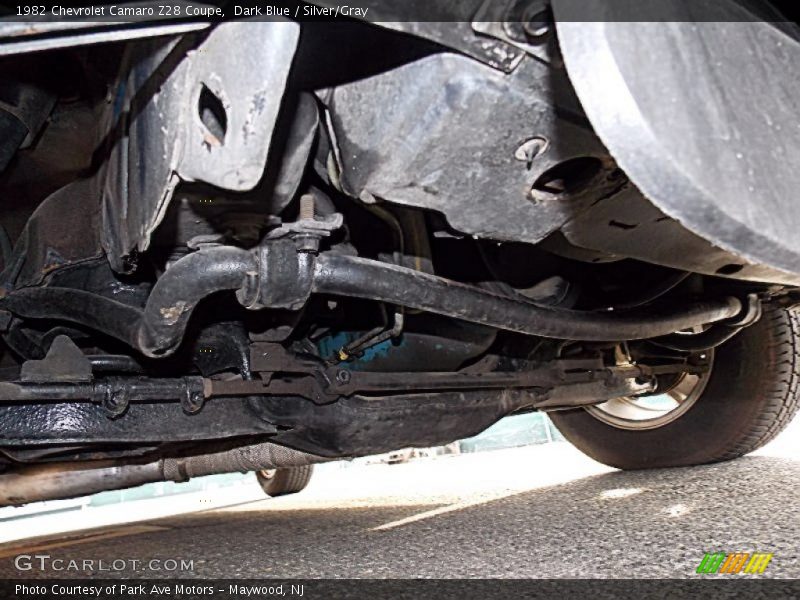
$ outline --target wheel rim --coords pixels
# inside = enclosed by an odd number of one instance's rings
[[[276,471],[276,469],[265,469],[267,470],[263,470],[259,471],[259,475],[260,473],[262,479],[267,480],[274,478]]]
[[[598,405],[585,407],[585,410],[599,420],[617,428],[631,430],[646,430],[666,426],[682,416],[695,404],[704,391],[710,377],[713,355],[708,352],[709,370],[699,374],[684,373],[678,381],[663,393],[649,396],[627,397],[616,398]]]

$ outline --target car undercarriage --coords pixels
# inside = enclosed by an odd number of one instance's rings
[[[562,0],[522,18],[516,1],[507,13],[451,22],[270,20],[166,23],[148,28],[110,25],[17,33],[0,29],[0,160],[2,280],[0,287],[0,504],[14,504],[215,473],[256,471],[447,443],[476,434],[510,413],[549,411],[570,440],[605,462],[627,468],[706,462],[741,455],[771,438],[797,409],[794,339],[800,270],[796,192],[800,97],[790,93],[800,65],[800,38],[794,23],[739,18],[742,5],[721,1],[706,23],[571,19],[576,2]],[[657,414],[633,418],[634,403],[671,395],[679,407]],[[731,442],[729,432],[765,412],[781,416],[765,430],[752,428]],[[707,450],[667,456],[666,449],[719,432]],[[680,436],[633,443],[681,427]],[[769,387],[768,380],[788,382],[780,393]],[[740,408],[757,396],[762,410]]]

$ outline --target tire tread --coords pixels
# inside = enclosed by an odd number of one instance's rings
[[[777,436],[792,420],[800,408],[800,348],[798,344],[800,337],[800,315],[796,310],[773,309],[765,312],[763,318],[768,319],[768,326],[773,338],[769,348],[777,359],[770,374],[771,382],[766,388],[764,392],[766,402],[757,419],[753,421],[734,446],[723,450],[711,460],[715,462],[729,460],[751,452],[763,446]]]

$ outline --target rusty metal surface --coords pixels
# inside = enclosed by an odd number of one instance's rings
[[[333,90],[330,110],[340,151],[342,188],[349,194],[368,202],[378,198],[394,203],[441,211],[456,230],[479,237],[536,243],[596,201],[612,193],[620,184],[613,179],[614,163],[585,120],[564,74],[529,57],[509,76],[465,57],[442,53]],[[534,186],[560,165],[575,159],[592,168],[576,173],[575,185],[556,193],[539,192]],[[535,149],[530,141],[540,141]]]
[[[131,69],[118,85],[117,94],[121,96],[114,110],[118,127],[111,136],[120,135],[113,146],[104,193],[104,246],[115,269],[123,271],[130,269],[124,258],[134,250],[145,251],[149,245],[150,236],[161,221],[177,184],[181,181],[200,181],[233,191],[246,191],[255,186],[263,174],[271,139],[287,76],[299,33],[299,25],[289,22],[230,22],[219,25],[202,39],[196,35],[147,41],[131,45],[126,59]],[[124,125],[127,121],[128,135],[123,137]]]

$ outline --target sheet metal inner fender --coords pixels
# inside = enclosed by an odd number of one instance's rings
[[[672,0],[658,3],[662,22],[650,22],[637,0],[593,4],[594,13],[587,18],[586,3],[579,0],[555,0],[553,4],[559,39],[567,71],[585,111],[595,130],[629,177],[658,208],[697,235],[741,258],[741,262],[759,264],[796,275],[800,272],[800,211],[796,205],[800,179],[800,38],[793,27],[759,22],[741,6],[727,0],[691,4]]]
[[[163,218],[176,185],[181,181],[199,181],[233,191],[246,191],[253,188],[263,175],[272,136],[299,34],[299,24],[285,21],[255,22],[223,22],[202,39],[196,34],[173,38],[148,40],[129,46],[128,71],[119,81],[113,119],[117,125],[110,135],[112,140],[104,192],[104,247],[114,268],[119,271],[130,270],[124,258],[134,250],[146,251],[152,233]]]
[[[527,58],[509,76],[467,57],[439,53],[381,74],[335,88],[330,95],[329,105],[341,160],[341,183],[345,192],[368,202],[375,196],[391,202],[441,211],[454,228],[477,237],[535,243],[595,202],[613,192],[619,185],[610,175],[616,167],[584,117],[564,72]],[[544,174],[572,159],[597,168],[579,176],[579,185],[561,193],[535,198],[530,190]]]

